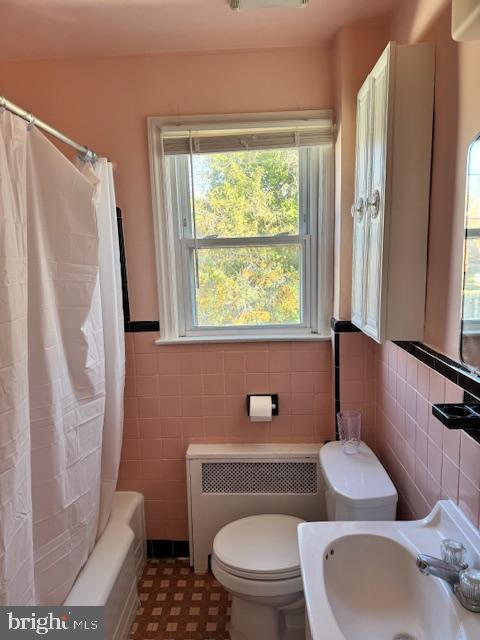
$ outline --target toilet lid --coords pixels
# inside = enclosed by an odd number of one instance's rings
[[[248,517],[229,523],[220,530],[214,539],[213,550],[216,559],[220,562],[224,569],[236,575],[261,579],[278,579],[291,577],[299,575],[300,567],[297,539],[297,526],[305,520],[292,516],[273,514]]]

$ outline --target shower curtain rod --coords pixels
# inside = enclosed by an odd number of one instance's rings
[[[4,97],[0,95],[0,110],[5,109],[17,115],[27,121],[31,126],[35,126],[58,139],[62,142],[72,147],[78,151],[80,156],[84,161],[95,162],[98,157],[96,153],[87,147],[79,144],[41,120],[35,117],[30,113],[11,102]]]

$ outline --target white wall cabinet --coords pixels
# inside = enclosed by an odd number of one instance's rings
[[[399,45],[390,42],[360,89],[357,99],[355,202],[352,207],[353,225],[352,322],[379,343],[388,340],[423,340],[426,275],[434,84],[434,50],[431,44]]]

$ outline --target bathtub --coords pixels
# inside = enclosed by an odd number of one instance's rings
[[[130,628],[134,618],[138,603],[137,582],[142,573],[146,560],[146,546],[144,512],[144,499],[141,494],[134,492],[116,492],[109,521],[65,601],[65,606],[82,606],[93,605],[105,607],[105,640],[126,640],[129,636]]]

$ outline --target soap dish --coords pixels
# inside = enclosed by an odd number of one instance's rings
[[[457,404],[434,404],[432,407],[432,412],[434,416],[450,429],[480,429],[480,404],[473,404],[459,403]]]

